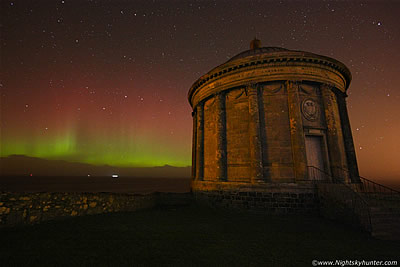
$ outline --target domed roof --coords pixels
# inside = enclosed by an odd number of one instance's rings
[[[259,47],[261,48],[257,48],[244,51],[238,54],[227,61],[228,62],[238,59],[243,58],[250,56],[254,56],[264,54],[278,52],[291,51],[289,50],[284,48],[278,47]]]
[[[199,78],[191,87],[188,93],[189,102],[194,106],[201,99],[209,96],[219,90],[224,90],[236,86],[240,86],[244,83],[259,81],[271,81],[279,79],[283,80],[287,79],[298,80],[302,80],[307,79],[311,81],[327,83],[335,85],[339,90],[346,91],[350,83],[352,77],[349,69],[342,63],[332,58],[304,51],[292,50],[279,47],[261,47],[261,41],[255,38],[250,42],[250,49],[242,52],[234,56],[224,63],[214,68],[210,71]],[[203,87],[208,89],[202,91]],[[200,90],[202,94],[197,94]],[[196,95],[196,99],[192,98]]]

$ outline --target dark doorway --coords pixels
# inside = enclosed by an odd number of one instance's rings
[[[318,136],[308,135],[306,136],[305,137],[306,151],[307,161],[307,165],[315,167],[316,168],[310,168],[309,166],[309,179],[323,180],[325,177],[324,151],[323,146],[323,136]]]

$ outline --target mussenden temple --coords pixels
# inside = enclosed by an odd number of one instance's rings
[[[250,49],[239,54],[200,77],[189,90],[188,99],[193,109],[192,181],[191,189],[196,199],[220,206],[263,211],[269,213],[302,213],[315,211],[327,203],[320,198],[333,199],[339,202],[353,201],[351,209],[357,209],[358,220],[367,225],[370,218],[368,208],[364,209],[363,198],[352,200],[366,188],[366,182],[360,180],[346,104],[347,91],[352,78],[349,69],[342,63],[332,58],[307,52],[290,50],[278,47],[262,47],[260,40],[254,39],[250,45]]]

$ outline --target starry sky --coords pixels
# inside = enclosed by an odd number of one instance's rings
[[[262,41],[262,46],[277,46],[295,50],[303,50],[335,58],[349,67],[354,77],[349,89],[348,107],[361,175],[369,177],[400,178],[400,88],[400,1],[184,1],[83,1],[62,0],[56,1],[1,1],[1,75],[0,79],[1,101],[1,156],[20,154],[42,158],[121,166],[187,166],[191,164],[191,143],[192,127],[191,108],[187,100],[187,92],[197,78],[237,54],[249,48],[249,43],[255,36]]]

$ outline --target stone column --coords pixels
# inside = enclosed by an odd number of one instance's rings
[[[199,102],[196,108],[197,120],[196,118],[197,123],[196,136],[196,157],[195,168],[196,166],[195,180],[203,180],[204,176],[204,102]]]
[[[344,93],[340,93],[336,94],[339,111],[341,122],[342,130],[347,161],[347,166],[349,171],[350,177],[349,177],[352,183],[359,183],[360,181],[356,156],[354,145],[351,128],[349,120],[346,102],[345,96],[346,97],[348,96]]]
[[[305,150],[305,139],[303,125],[300,108],[300,104],[298,88],[298,84],[293,81],[287,81],[286,85],[288,97],[288,104],[290,125],[290,129],[292,150],[294,168],[295,180],[303,180],[307,179],[307,162]]]
[[[227,179],[227,166],[226,143],[226,120],[225,97],[225,93],[221,91],[216,97],[216,135],[217,139],[216,164],[217,168],[216,172],[217,180],[223,181]]]
[[[196,109],[194,109],[192,113],[193,123],[193,127],[192,146],[192,171],[191,176],[193,181],[194,180],[196,176],[196,149],[197,135],[196,137],[197,131],[197,116]]]
[[[260,125],[259,98],[258,89],[258,84],[252,84],[248,86],[249,115],[250,119],[249,125],[250,147],[250,154],[251,178],[252,184],[263,180],[263,176],[262,151]]]
[[[344,146],[343,137],[339,113],[337,101],[336,97],[332,90],[333,86],[325,84],[320,84],[322,99],[324,107],[327,130],[326,135],[327,135],[328,149],[329,158],[332,176],[343,181],[348,182],[348,178],[347,173],[343,170],[347,169],[346,158]]]

